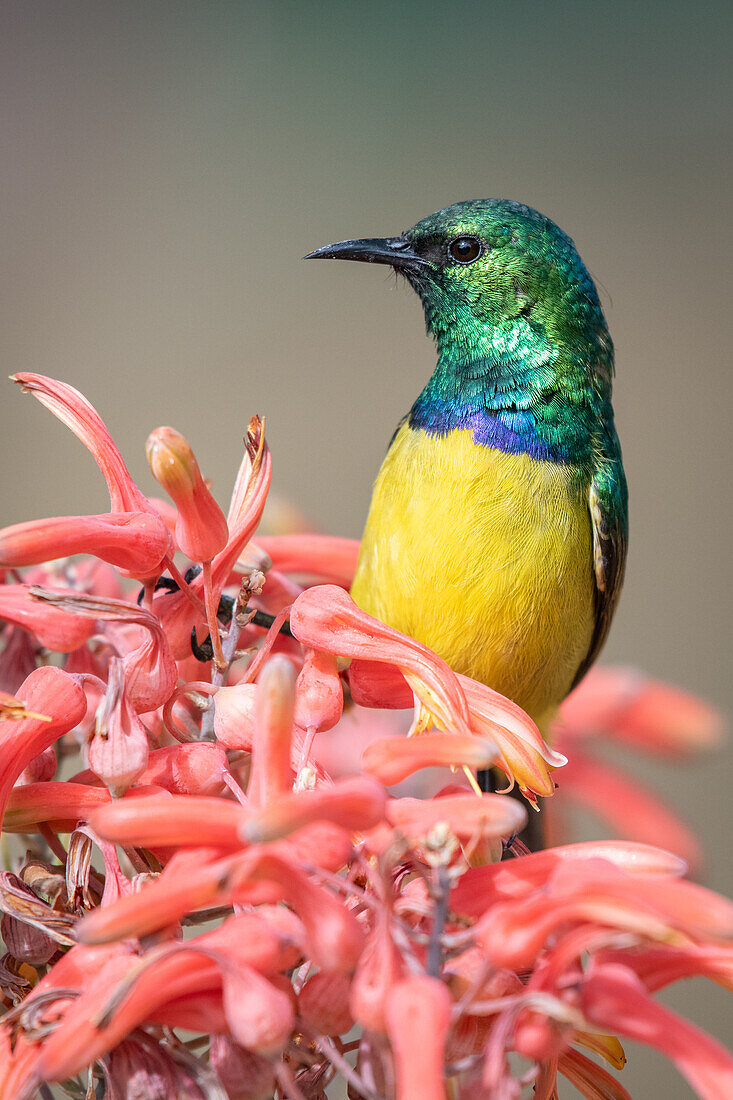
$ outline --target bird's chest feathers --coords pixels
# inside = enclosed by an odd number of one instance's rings
[[[559,691],[567,688],[588,646],[593,623],[592,548],[587,476],[575,467],[476,445],[471,430],[457,430],[438,436],[403,425],[397,434],[376,482],[353,593],[357,602],[367,610],[436,649],[456,669],[478,677],[509,694],[522,680],[526,686],[528,668],[544,669],[552,652]]]

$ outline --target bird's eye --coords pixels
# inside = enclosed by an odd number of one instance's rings
[[[463,264],[469,264],[478,258],[482,251],[481,242],[479,238],[472,236],[461,236],[456,238],[449,244],[448,249],[450,256],[456,261]]]

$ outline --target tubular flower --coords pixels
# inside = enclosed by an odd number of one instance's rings
[[[131,570],[122,565],[117,566],[127,574],[141,580],[158,577],[174,552],[172,538],[155,508],[140,491],[132,479],[119,451],[97,411],[74,387],[42,375],[26,372],[21,372],[11,377],[27,392],[31,393],[73,431],[91,453],[103,474],[109,491],[112,513],[147,513],[150,518],[147,530],[150,538],[156,530],[165,550],[157,562],[146,557],[142,569],[135,568]]]
[[[225,517],[205,484],[193,452],[187,440],[172,427],[160,427],[147,438],[146,451],[152,473],[173,499],[178,509],[175,536],[179,547],[191,560],[203,563],[204,598],[208,625],[217,665],[222,668],[225,664],[217,621],[217,602],[212,587],[211,559],[227,545],[229,532]]]
[[[24,584],[0,585],[0,620],[10,623],[34,635],[40,645],[50,650],[62,653],[69,653],[84,644],[94,632],[94,624],[84,622],[72,614],[50,605],[42,607],[31,598],[31,586]],[[55,589],[53,595],[75,597],[74,591]]]
[[[457,733],[469,734],[468,709],[456,676],[441,659],[419,643],[380,623],[361,610],[341,588],[329,585],[306,590],[292,606],[290,618],[292,632],[303,644],[345,657],[369,659],[397,665],[410,686],[437,724]]]
[[[151,470],[156,479],[172,498],[178,510],[175,532],[176,541],[181,551],[194,562],[209,561],[226,546],[229,533],[225,517],[205,484],[194,454],[187,440],[172,427],[160,427],[151,432],[146,444],[146,453]]]
[[[444,1100],[447,1096],[443,1080],[443,1068],[447,1035],[451,1020],[452,1001],[446,986],[436,978],[427,976],[412,976],[396,983],[387,996],[386,1011],[387,1028],[395,1058],[396,1084],[396,1100],[408,1100],[417,1095],[426,1100]],[[428,1035],[431,1041],[424,1042]]]
[[[214,558],[211,564],[211,602],[216,605],[240,555],[258,527],[269,489],[272,472],[271,454],[264,438],[264,426],[258,417],[252,417],[245,439],[246,453],[243,461],[228,518],[229,542]],[[204,575],[203,570],[190,581],[188,592],[180,591],[156,595],[152,605],[165,630],[173,654],[177,660],[187,657],[191,651],[190,644],[192,628],[202,625],[206,618],[202,603],[198,615],[192,607],[191,597],[200,602],[204,595]]]
[[[647,677],[638,670],[625,668],[594,668],[563,704],[553,729],[554,743],[567,752],[571,761],[560,777],[561,798],[551,811],[551,825],[556,835],[563,834],[563,808],[567,801],[583,806],[623,837],[640,839],[676,852],[696,868],[701,862],[700,845],[691,831],[664,802],[610,764],[592,757],[593,745],[600,740],[618,741],[656,756],[678,758],[715,747],[722,740],[723,717],[703,701],[679,689]]]
[[[119,512],[101,515],[65,516],[22,523],[0,530],[0,565],[17,568],[37,564],[80,553],[92,554],[132,575],[146,576],[154,572],[167,552],[170,540],[167,530],[158,518],[146,512]]]
[[[252,418],[226,524],[207,490],[188,444],[170,429],[154,432],[150,456],[179,507],[148,501],[134,484],[99,415],[76,390],[40,375],[18,379],[74,430],[94,454],[110,487],[111,514],[18,525],[0,533],[0,560],[23,572],[0,590],[0,805],[8,867],[0,870],[0,922],[6,953],[0,961],[0,1100],[27,1100],[56,1081],[78,1092],[77,1074],[90,1072],[88,1091],[169,1096],[267,1100],[277,1095],[319,1100],[337,1076],[355,1097],[516,1098],[533,1089],[536,1100],[555,1100],[561,1076],[589,1097],[629,1098],[615,1075],[626,1061],[617,1035],[649,1044],[666,1054],[704,1100],[733,1093],[733,1058],[722,1046],[655,1002],[655,994],[677,980],[702,976],[733,992],[733,903],[687,880],[680,855],[640,842],[664,821],[639,788],[592,760],[593,739],[603,736],[678,755],[717,737],[718,721],[703,705],[635,673],[591,674],[562,709],[552,750],[516,704],[453,672],[430,650],[362,613],[346,593],[359,549],[354,542],[309,534],[257,535],[272,473],[261,420]],[[531,802],[554,792],[593,802],[628,839],[558,845],[530,853],[516,835],[528,822],[527,804],[501,793],[478,795],[424,771],[434,766],[503,769]],[[695,853],[669,819],[655,834],[677,852]],[[171,557],[177,545],[203,567],[182,576]],[[130,591],[129,576],[146,582],[138,605]],[[207,624],[218,659],[212,662],[200,630]],[[43,563],[72,552],[92,557]]]
[[[61,670],[48,665],[32,672],[19,689],[28,710],[38,716],[0,721],[0,821],[13,783],[32,760],[76,725],[84,716],[87,705],[85,695],[74,679]]]
[[[460,736],[484,738],[491,747],[491,759],[506,771],[511,783],[516,780],[523,793],[534,803],[536,794],[548,796],[555,792],[551,772],[565,763],[567,758],[546,746],[533,722],[519,707],[490,689],[465,677],[457,676],[431,651],[361,611],[345,592],[334,586],[322,586],[304,591],[291,608],[291,626],[296,637],[304,644],[359,661],[395,665],[420,703],[414,731],[420,733],[427,723]],[[460,757],[440,763],[461,763]]]
[[[280,571],[313,577],[323,583],[337,584],[345,588],[350,588],[355,573],[360,545],[357,540],[307,533],[306,534],[265,536],[258,539],[258,545],[269,557],[273,567]]]
[[[57,593],[41,587],[33,587],[30,592],[32,598],[50,606],[80,616],[114,623],[119,622],[139,627],[148,635],[123,653],[121,663],[130,700],[137,713],[152,711],[166,702],[172,693],[176,682],[177,670],[161,625],[156,616],[146,609],[120,600],[106,599],[79,594]]]

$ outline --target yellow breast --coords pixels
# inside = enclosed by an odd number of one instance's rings
[[[459,429],[439,438],[402,425],[378,473],[351,595],[363,609],[435,650],[457,671],[472,676],[513,699],[542,726],[566,694],[590,644],[594,624],[591,526],[587,478],[574,467],[505,453],[474,444],[471,431]]]

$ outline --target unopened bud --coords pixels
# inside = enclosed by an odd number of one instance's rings
[[[254,734],[254,716],[257,687],[253,684],[241,684],[220,688],[214,698],[214,731],[218,742],[227,749],[251,751]]]
[[[229,535],[226,519],[203,480],[197,461],[188,441],[172,427],[160,427],[152,432],[147,441],[146,449],[149,465],[154,476],[175,502],[179,513],[175,530],[178,546],[191,560],[200,562],[209,561],[226,545]]]
[[[0,922],[0,935],[9,953],[16,959],[32,966],[45,965],[58,949],[58,945],[54,939],[41,930],[14,917],[4,913]]]
[[[293,773],[291,765],[291,747],[295,698],[295,672],[291,663],[285,656],[277,654],[267,661],[258,680],[255,702],[255,723],[252,767],[248,796],[255,807],[265,806],[285,793],[293,790]]]
[[[350,1030],[354,1022],[349,1006],[350,986],[350,979],[343,972],[320,971],[308,979],[298,998],[299,1014],[305,1022],[319,1033],[331,1036],[340,1035]]]
[[[275,1076],[272,1062],[267,1059],[244,1048],[225,1035],[212,1035],[210,1044],[209,1061],[225,1089],[228,1100],[270,1100],[275,1090]]]

